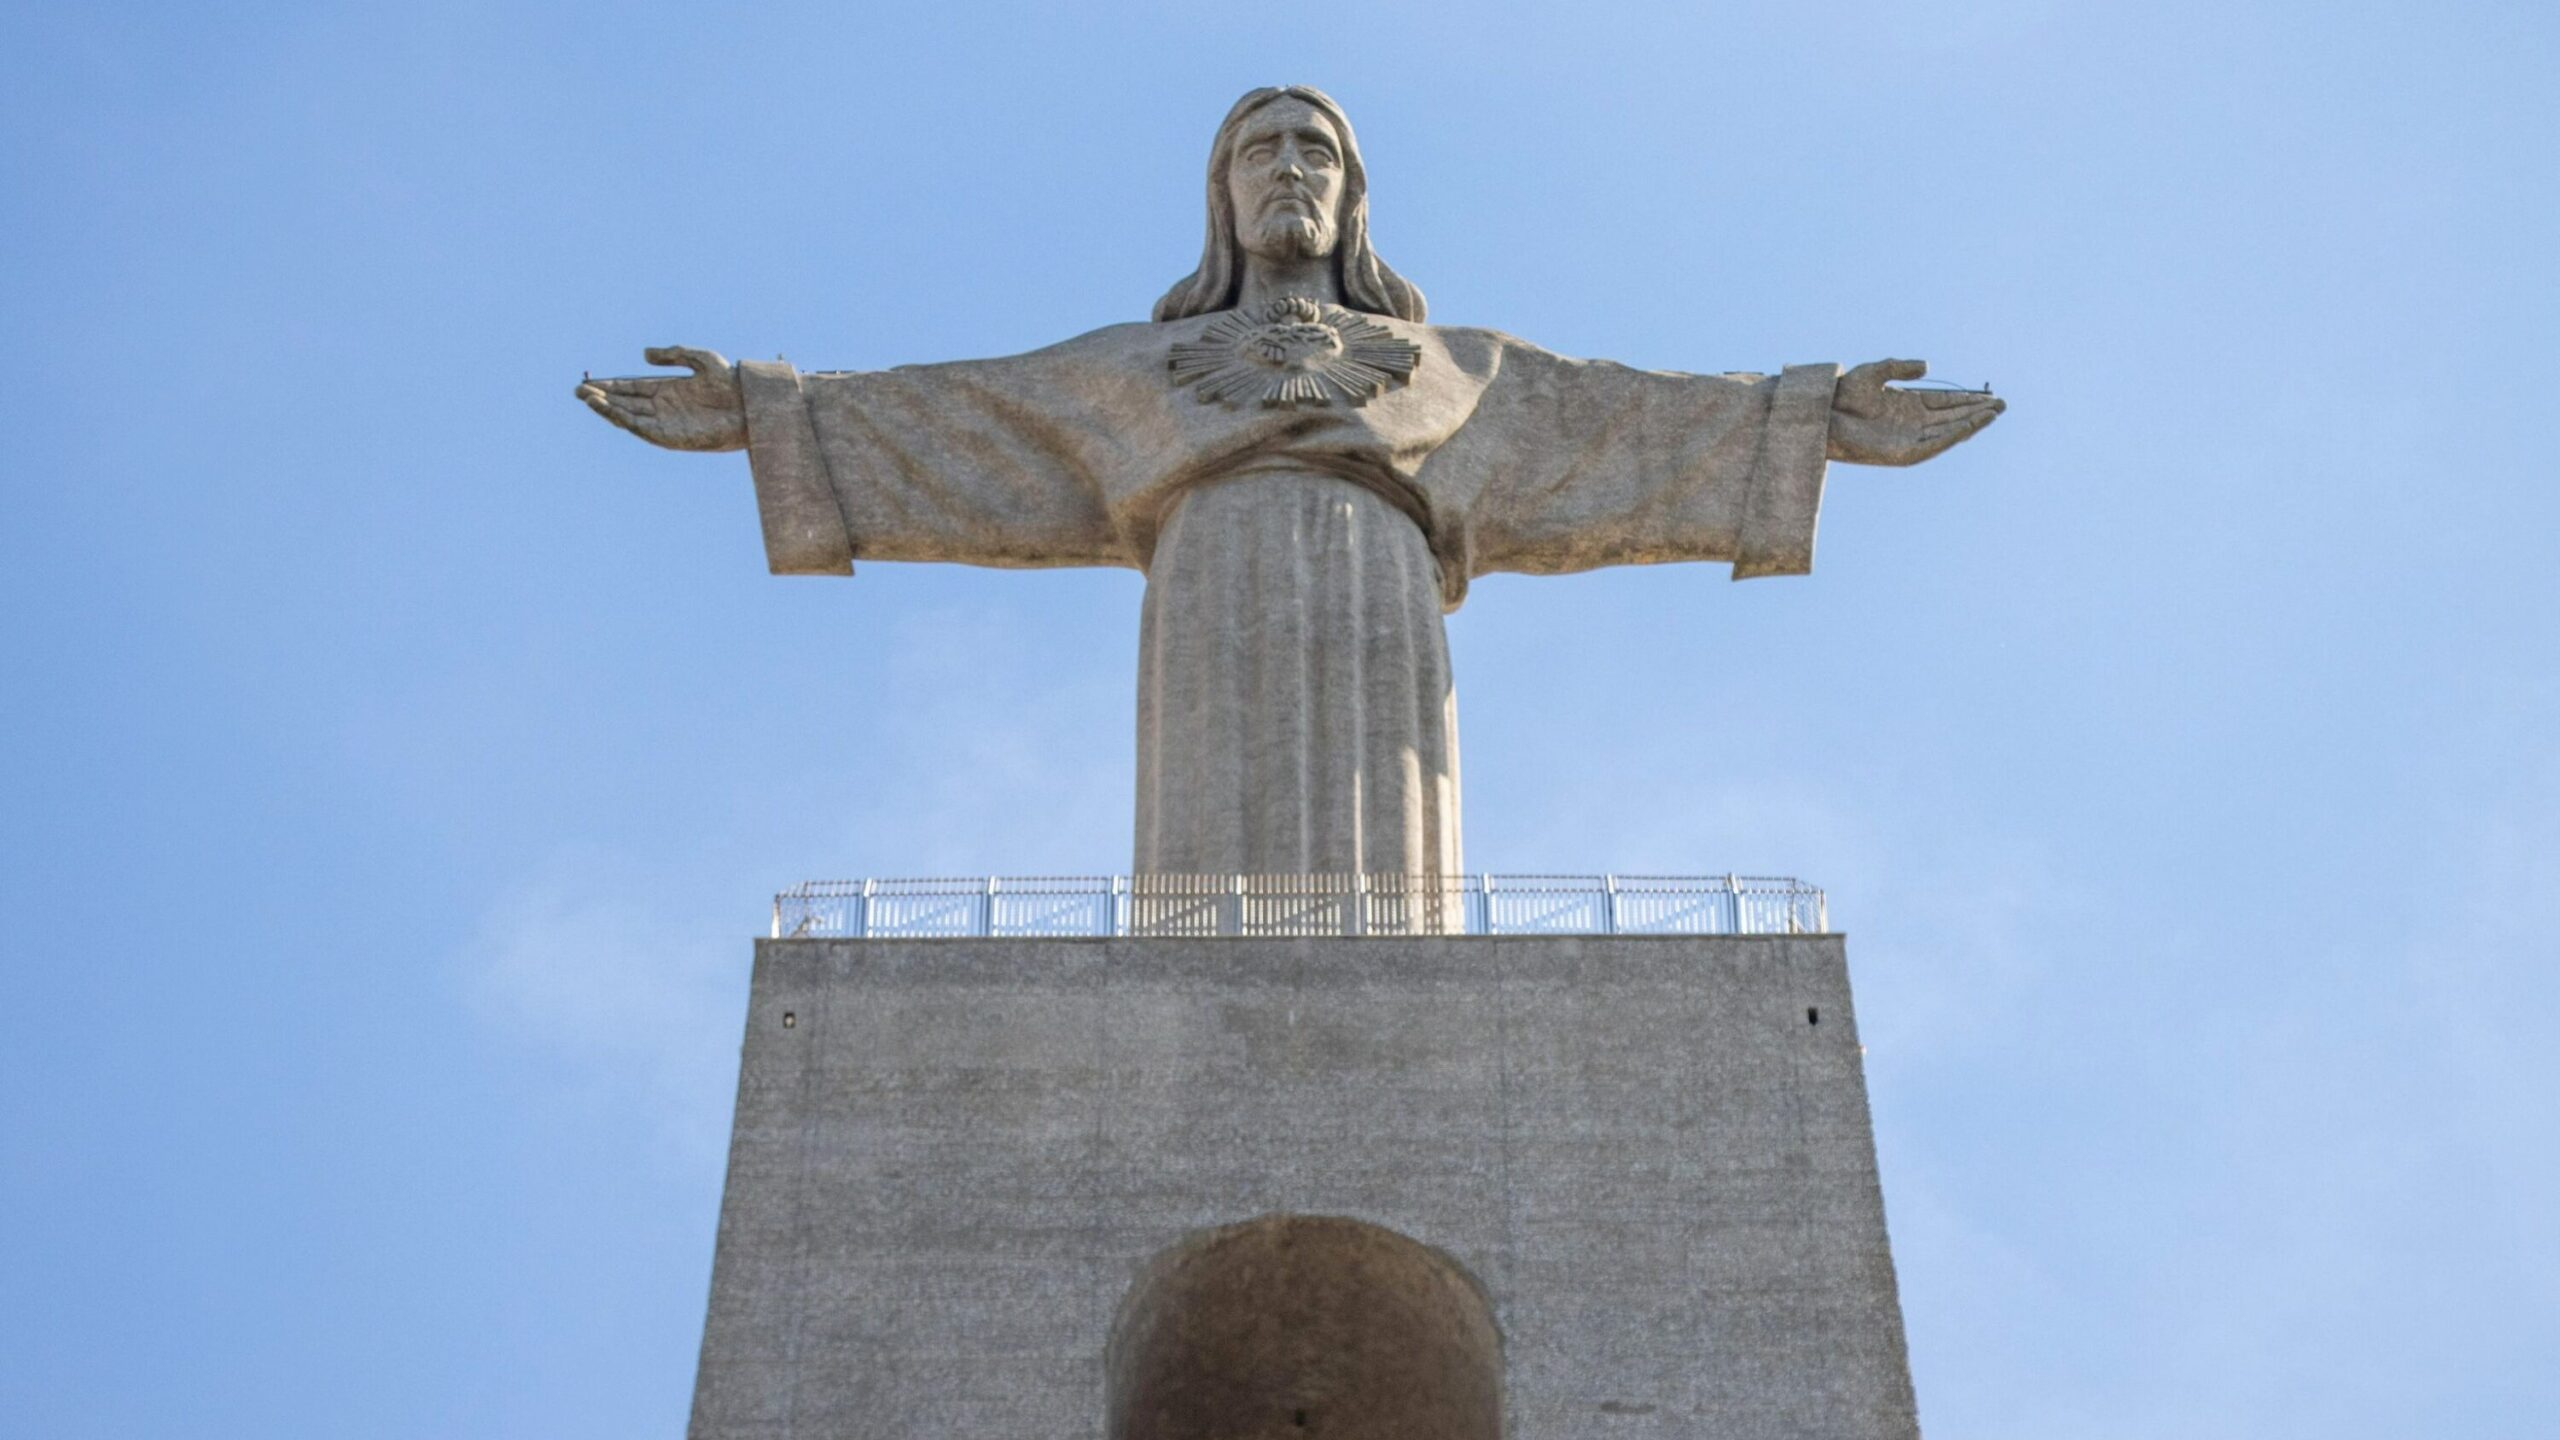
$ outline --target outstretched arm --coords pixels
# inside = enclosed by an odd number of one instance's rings
[[[647,348],[643,356],[651,365],[687,367],[689,375],[582,380],[575,395],[613,424],[664,448],[697,451],[733,451],[748,447],[746,407],[735,367],[718,353],[681,346]]]
[[[748,452],[770,567],[777,574],[847,574],[856,555],[881,560],[946,561],[1014,567],[1136,564],[1106,509],[1098,477],[1107,465],[1110,432],[1086,422],[1095,367],[1064,346],[1030,356],[864,372],[801,373],[784,362],[731,362],[710,351],[663,346],[645,352],[651,364],[684,366],[688,374],[583,381],[576,396],[608,421],[655,444],[676,450]]]
[[[1888,382],[1922,376],[1919,361],[1878,361],[1843,374],[1833,365],[1789,366],[1779,376],[1677,374],[1567,358],[1497,335],[1500,369],[1467,426],[1426,465],[1422,478],[1442,510],[1466,515],[1464,572],[1559,573],[1619,564],[1728,559],[1735,579],[1809,572],[1827,461],[1902,466],[1927,460],[1980,431],[2006,408],[1988,393],[1895,389]]]
[[[1842,375],[1835,390],[1826,447],[1827,459],[1867,465],[1906,466],[1928,460],[1979,432],[2005,410],[2004,402],[1985,393],[1965,390],[1919,391],[1888,388],[1887,381],[1918,379],[1927,373],[1924,361],[1884,360],[1861,365]]]
[[[1425,484],[1444,476],[1434,507],[1467,516],[1467,572],[1565,573],[1615,565],[1717,560],[1732,562],[1735,577],[1806,572],[1841,371],[1829,364],[1789,366],[1777,376],[1642,371],[1610,362],[1570,360],[1508,336],[1498,336],[1500,367],[1469,423],[1424,469]]]

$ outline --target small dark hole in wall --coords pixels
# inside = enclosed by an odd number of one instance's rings
[[[1806,1013],[1808,1025],[1819,1025],[1818,1007],[1808,1007]]]
[[[794,1028],[796,1024],[796,1012],[785,1011],[782,1017],[782,1024],[785,1029]]]
[[[1308,1412],[1301,1408],[1293,1413],[1293,1422],[1296,1427],[1303,1428],[1308,1425]]]

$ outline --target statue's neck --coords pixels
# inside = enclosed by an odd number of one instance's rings
[[[1237,299],[1238,309],[1249,308],[1287,297],[1299,296],[1331,304],[1343,303],[1332,255],[1285,259],[1248,255]]]

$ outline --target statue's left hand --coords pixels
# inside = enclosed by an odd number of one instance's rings
[[[1985,393],[1962,390],[1906,390],[1890,388],[1886,381],[1918,379],[1927,372],[1924,361],[1882,360],[1854,367],[1837,381],[1828,436],[1827,458],[1859,464],[1905,466],[1932,458],[1978,432],[2005,410],[2004,402]]]
[[[684,365],[692,374],[582,381],[575,395],[609,421],[657,445],[678,450],[719,451],[743,449],[747,443],[745,404],[735,367],[718,353],[681,346],[649,348],[643,355],[650,365]]]

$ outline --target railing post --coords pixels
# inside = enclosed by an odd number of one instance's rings
[[[1487,872],[1479,874],[1479,888],[1482,896],[1483,914],[1483,934],[1490,936],[1500,933],[1495,907],[1495,889],[1494,876]]]
[[[781,906],[782,896],[778,893],[773,897],[771,927],[770,932],[771,938],[778,939],[782,937]]]
[[[1743,893],[1736,875],[1729,872],[1725,881],[1730,896],[1733,916],[1733,927],[1731,933],[1738,936],[1749,933]]]
[[[984,937],[993,937],[995,930],[995,912],[998,878],[990,875],[986,880],[982,897],[980,935]]]
[[[1106,900],[1105,925],[1105,935],[1116,937],[1127,933],[1123,895],[1124,877],[1116,876],[1110,878],[1108,896]]]
[[[855,938],[868,938],[871,924],[872,898],[875,892],[876,878],[866,878],[863,882],[861,892],[854,900],[854,922],[851,928]]]
[[[1364,869],[1353,872],[1349,934],[1355,937],[1367,935],[1371,924],[1369,910],[1370,896],[1368,872]]]
[[[1245,910],[1247,878],[1240,873],[1231,877],[1233,900],[1233,926],[1224,933],[1242,937],[1245,933]]]
[[[1603,920],[1603,933],[1612,935],[1619,932],[1616,878],[1612,875],[1604,875]]]

